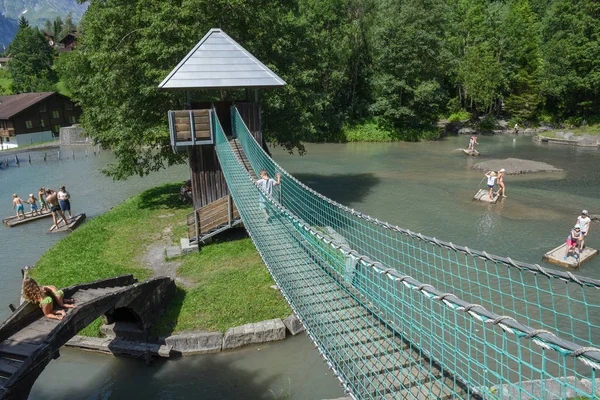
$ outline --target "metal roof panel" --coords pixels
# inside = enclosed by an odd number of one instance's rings
[[[261,87],[274,87],[287,85],[286,83],[272,71],[220,29],[211,29],[166,78],[160,83],[159,88],[164,89],[179,89]]]

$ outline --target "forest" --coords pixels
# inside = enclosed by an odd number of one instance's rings
[[[105,171],[117,179],[136,174],[143,175],[179,160],[168,148],[166,111],[183,107],[184,93],[161,92],[156,87],[210,28],[221,28],[287,82],[287,87],[260,91],[264,112],[265,133],[271,142],[302,152],[303,141],[344,141],[344,131],[366,127],[390,132],[394,140],[436,139],[440,134],[434,123],[441,119],[470,119],[478,124],[493,124],[500,117],[522,124],[546,123],[575,125],[600,123],[600,2],[591,0],[196,0],[91,0],[79,27],[83,33],[76,51],[60,57],[54,67],[83,111],[83,125],[100,144],[113,149],[119,161]],[[198,94],[194,96],[217,96],[235,98],[239,92]]]

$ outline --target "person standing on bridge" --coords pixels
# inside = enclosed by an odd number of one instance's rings
[[[277,172],[277,182],[273,179],[269,178],[267,171],[263,168],[260,172],[261,179],[256,181],[256,185],[265,193],[270,197],[272,197],[274,187],[280,185],[281,179],[281,174]],[[259,208],[264,212],[267,224],[270,221],[270,217],[266,207],[266,199],[262,193],[259,196]]]
[[[23,298],[32,303],[38,304],[47,318],[52,319],[62,320],[67,313],[63,310],[58,310],[54,311],[54,304],[62,308],[75,308],[74,301],[71,299],[64,299],[64,292],[51,285],[47,286],[40,286],[33,278],[25,278],[23,282],[22,289]]]

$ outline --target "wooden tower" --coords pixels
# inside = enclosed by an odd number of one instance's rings
[[[211,236],[240,222],[239,215],[231,199],[227,185],[217,158],[214,143],[214,129],[211,125],[211,114],[215,112],[226,135],[231,138],[231,107],[235,105],[244,121],[259,143],[263,143],[261,120],[261,109],[258,100],[258,89],[263,88],[285,86],[285,82],[224,32],[219,29],[211,29],[201,40],[159,85],[159,89],[172,90],[185,90],[189,100],[191,90],[214,90],[227,91],[243,89],[244,97],[238,101],[220,101],[195,103],[188,101],[185,110],[169,111],[169,121],[171,144],[176,152],[187,152],[189,161],[194,212],[188,216],[188,236],[191,242],[199,243]]]

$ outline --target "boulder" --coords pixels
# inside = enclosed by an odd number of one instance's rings
[[[470,135],[478,133],[473,128],[465,127],[458,130],[458,134],[465,135]]]
[[[304,331],[305,331],[305,328],[301,321],[298,319],[294,313],[292,313],[292,314],[283,320],[283,322],[286,327],[291,334],[295,336],[295,335]]]

